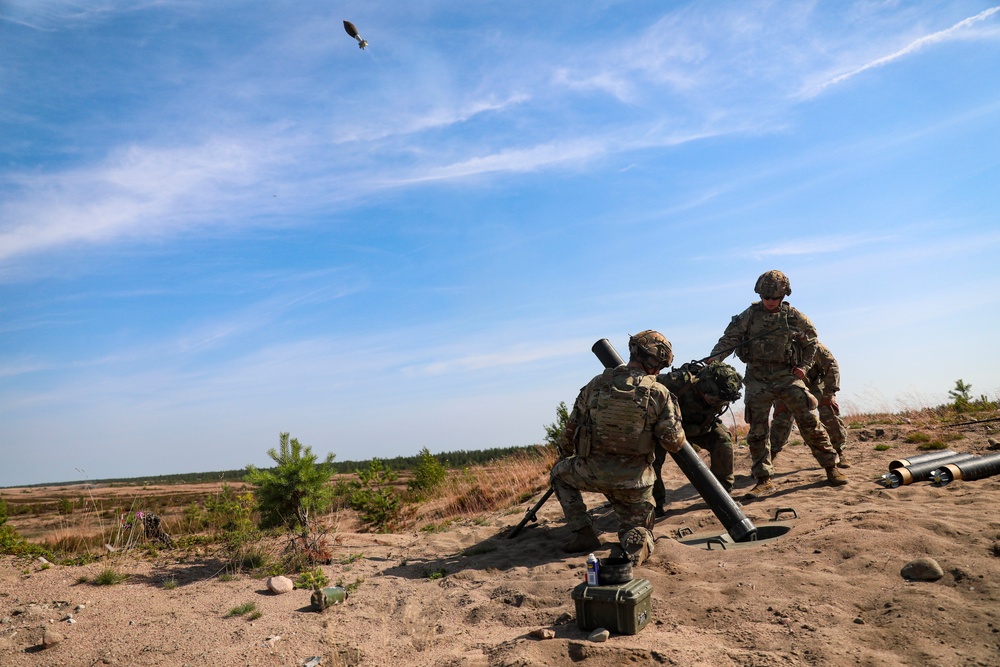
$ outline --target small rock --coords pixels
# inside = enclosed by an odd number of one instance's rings
[[[40,555],[37,559],[38,562],[43,565],[51,565],[51,563],[45,558],[41,556]]]
[[[316,667],[320,664],[322,659],[321,656],[312,656],[303,663],[303,667]]]
[[[535,637],[541,639],[551,639],[555,637],[555,633],[553,630],[546,628],[540,628],[534,630],[530,632],[530,636]]]
[[[991,450],[996,450],[1000,449],[1000,442],[992,438],[987,438],[988,443]]]
[[[601,628],[597,628],[588,636],[588,640],[594,642],[600,643],[605,642],[609,639],[610,633],[607,629]]]
[[[852,621],[856,624],[862,625],[866,623],[864,621],[861,617],[857,617]]]
[[[42,644],[44,648],[48,648],[63,641],[64,639],[63,635],[50,629],[47,629],[43,636]]]
[[[78,604],[74,609],[74,611],[78,612],[84,610],[85,608],[86,607],[82,604]]]
[[[908,580],[927,581],[935,581],[943,577],[944,573],[939,564],[933,558],[918,558],[907,563],[900,572],[901,576]]]
[[[274,594],[282,594],[290,592],[294,589],[294,584],[291,579],[283,576],[276,576],[274,577],[269,577],[266,582],[267,589]]]

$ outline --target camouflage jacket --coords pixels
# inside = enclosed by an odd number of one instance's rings
[[[696,389],[697,379],[683,366],[665,374],[658,375],[657,380],[666,387],[676,397],[681,413],[682,422],[685,434],[689,438],[702,435],[711,429],[729,404],[725,402],[718,407],[713,407],[700,397]]]
[[[618,488],[640,488],[652,485],[656,477],[652,467],[656,445],[675,452],[684,442],[684,432],[676,399],[655,377],[623,365],[598,375],[581,389],[566,424],[560,449],[563,456],[579,456],[585,458],[601,479]],[[629,452],[623,449],[620,442],[609,444],[601,434],[608,432],[609,418],[613,423],[619,412],[614,406],[608,407],[608,392],[629,393],[636,397],[632,405],[636,412],[622,419],[623,429],[639,431]]]
[[[824,344],[817,342],[815,355],[812,363],[807,370],[806,379],[807,386],[815,393],[820,394],[825,397],[834,396],[840,389],[840,373],[837,361],[829,350]]]
[[[721,360],[733,352],[748,365],[748,373],[755,366],[782,366],[807,368],[815,355],[817,331],[807,317],[786,302],[782,302],[779,309],[773,313],[767,311],[760,302],[754,302],[746,310],[732,318],[723,335],[712,350],[711,355]]]

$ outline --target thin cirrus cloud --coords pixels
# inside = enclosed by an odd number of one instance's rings
[[[846,81],[869,70],[884,66],[932,45],[954,40],[973,38],[978,36],[971,29],[1000,12],[1000,5],[985,10],[975,15],[962,20],[948,28],[921,37],[910,42],[904,47],[884,56],[872,60],[850,70],[832,77],[805,91],[804,95],[808,97],[818,95],[826,89]],[[1000,36],[1000,31],[994,30],[985,33],[981,36],[994,39]]]
[[[211,141],[205,144],[187,148],[165,149],[131,146],[115,151],[105,162],[94,167],[82,167],[42,176],[9,176],[20,198],[13,198],[0,207],[0,215],[5,221],[0,228],[0,260],[73,242],[99,242],[130,235],[141,236],[161,233],[175,225],[186,226],[218,197],[218,189],[243,186],[254,181],[260,168],[257,155],[245,146],[227,141]]]

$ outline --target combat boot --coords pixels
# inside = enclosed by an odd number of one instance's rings
[[[764,497],[773,493],[776,489],[776,485],[771,481],[770,477],[759,477],[754,488],[745,495],[745,497],[750,499]]]
[[[839,459],[836,465],[839,468],[850,468],[851,464],[847,460],[843,451],[844,450],[837,450],[837,452]]]
[[[654,515],[657,519],[666,516],[666,510],[664,505],[660,504],[654,507]]]
[[[643,564],[649,556],[652,550],[651,540],[647,538],[647,534],[635,527],[627,532],[621,541],[621,547],[624,552],[624,556],[630,559],[632,567],[637,567]]]
[[[575,531],[572,538],[564,545],[563,550],[568,553],[573,553],[590,552],[603,547],[596,532],[592,526],[586,526]]]
[[[845,485],[849,482],[847,478],[836,466],[833,466],[825,468],[829,483],[834,486],[840,486]]]

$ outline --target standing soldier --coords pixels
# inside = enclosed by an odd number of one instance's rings
[[[745,383],[746,390],[745,407],[749,430],[747,441],[752,459],[751,472],[756,479],[756,485],[747,496],[752,498],[767,495],[774,491],[768,433],[770,409],[779,400],[791,411],[799,426],[803,439],[826,472],[828,481],[834,485],[847,484],[847,478],[836,467],[837,455],[819,421],[816,400],[805,386],[806,371],[816,349],[816,330],[807,317],[784,301],[784,297],[791,294],[790,282],[783,272],[771,270],[758,277],[754,290],[762,298],[733,318],[711,353],[713,360],[723,360],[732,350],[747,364]]]
[[[604,493],[619,520],[618,536],[622,551],[637,567],[654,551],[652,488],[655,478],[652,465],[656,447],[662,447],[671,452],[679,451],[686,442],[676,401],[667,389],[657,382],[656,374],[673,361],[671,345],[659,332],[647,330],[631,337],[629,343],[629,363],[607,369],[582,388],[566,424],[560,450],[563,457],[551,470],[551,482],[574,537],[564,547],[567,552],[586,552],[599,548],[601,544],[580,491]]]
[[[707,366],[692,362],[659,377],[658,381],[669,389],[676,398],[681,411],[682,424],[687,441],[709,452],[712,472],[725,490],[730,493],[734,484],[734,448],[729,429],[725,427],[720,418],[729,406],[730,402],[738,400],[743,379],[733,366],[720,362],[713,362]],[[656,480],[653,489],[656,516],[664,516],[665,488],[662,479],[662,469],[667,453],[662,449],[658,449],[654,462]]]
[[[841,468],[849,468],[843,449],[846,442],[846,427],[839,415],[840,411],[835,395],[839,391],[840,377],[839,365],[829,349],[822,343],[817,341],[816,351],[812,363],[807,370],[806,383],[809,390],[819,403],[819,417],[838,456],[837,466]],[[770,450],[772,462],[776,456],[785,446],[790,434],[793,416],[783,402],[776,402],[770,428]]]

